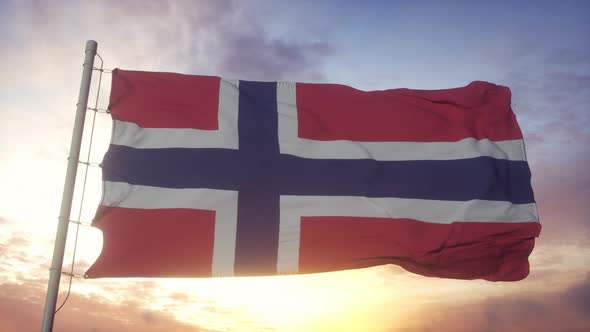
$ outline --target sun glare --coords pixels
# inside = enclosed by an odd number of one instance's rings
[[[194,313],[203,312],[202,301],[212,303],[217,310],[232,315],[234,319],[240,317],[245,320],[286,331],[357,331],[365,329],[372,323],[371,330],[376,331],[379,323],[371,320],[371,316],[379,313],[369,311],[381,307],[379,303],[391,302],[392,298],[378,292],[370,286],[378,282],[376,274],[365,271],[349,271],[311,275],[268,277],[224,278],[205,280],[193,280],[179,279],[162,281],[161,284],[170,291],[175,290],[199,300],[195,302],[187,301],[187,305],[174,313],[178,318],[189,323],[202,323],[203,317]],[[214,325],[223,324],[223,315],[218,315],[220,320]],[[241,330],[248,330],[242,324]],[[209,311],[213,308],[204,308]]]

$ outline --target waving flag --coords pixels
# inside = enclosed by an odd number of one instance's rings
[[[112,142],[102,163],[104,191],[93,225],[103,231],[103,251],[87,273],[87,277],[198,277],[310,273],[395,264],[421,275],[465,279],[520,280],[529,273],[528,257],[540,230],[521,133],[510,105],[510,89],[485,82],[474,82],[462,88],[431,91],[400,89],[366,92],[342,85],[277,82],[232,81],[217,77],[114,70],[109,109],[113,119]]]

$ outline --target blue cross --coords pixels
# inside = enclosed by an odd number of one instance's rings
[[[279,230],[280,195],[303,195],[393,197],[463,201],[474,199],[503,200],[515,203],[530,203],[534,201],[530,185],[530,172],[526,162],[501,160],[485,157],[458,160],[382,161],[367,159],[308,159],[280,153],[278,138],[277,87],[275,82],[260,82],[240,81],[239,114],[238,118],[239,150],[170,148],[166,149],[136,149],[124,146],[111,145],[103,163],[103,179],[141,185],[175,188],[206,188],[238,191],[237,233],[235,259],[235,275],[259,275],[276,273]]]

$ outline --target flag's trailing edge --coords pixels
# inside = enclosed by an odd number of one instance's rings
[[[218,77],[114,70],[109,108],[114,122],[111,144],[103,160],[103,197],[92,225],[103,231],[103,250],[87,273],[87,277],[202,277],[310,273],[367,267],[391,263],[426,276],[501,281],[520,280],[529,274],[528,259],[540,230],[521,133],[510,105],[511,96],[509,88],[479,81],[460,88],[431,91],[400,89],[366,92],[342,85],[277,82],[230,81]]]

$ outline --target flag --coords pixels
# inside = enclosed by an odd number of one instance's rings
[[[432,91],[403,89],[364,92],[344,85],[226,80],[219,77],[118,70],[113,71],[109,109],[113,120],[112,141],[103,160],[103,196],[92,224],[103,232],[103,246],[101,254],[87,272],[87,277],[186,277],[241,276],[311,273],[394,264],[424,276],[501,281],[520,280],[529,274],[528,258],[540,229],[521,132],[512,109],[510,88],[479,81],[458,88]]]

